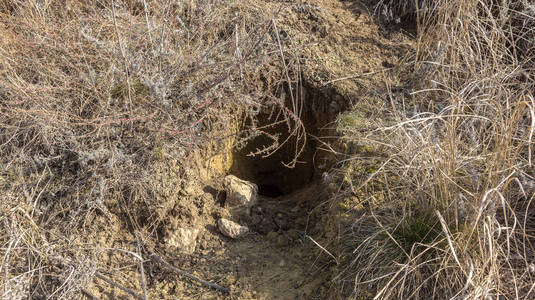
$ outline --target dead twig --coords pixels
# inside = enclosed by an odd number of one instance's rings
[[[129,104],[129,109],[131,113],[132,111],[132,104],[133,106],[132,100],[131,89],[129,71],[128,66],[128,62],[123,44],[121,40],[121,36],[118,27],[116,19],[115,5],[115,1],[112,1],[112,5],[113,21],[117,37],[120,50],[122,57],[124,61],[124,66],[125,70],[124,70],[126,78],[127,92]]]
[[[143,298],[144,300],[148,300],[147,293],[146,279],[144,269],[144,264],[143,266],[144,260],[142,259],[140,259],[138,263],[139,268],[141,276],[141,282],[143,293]],[[141,258],[141,247],[139,238],[136,233],[137,247],[137,253]]]
[[[101,299],[95,296],[86,289],[81,289],[82,294],[83,294],[88,298],[92,300],[99,300]]]
[[[313,239],[311,236],[307,235],[305,236],[310,240],[317,246],[327,254],[335,261],[336,265],[339,265],[339,263],[336,257],[326,249]]]
[[[230,293],[229,289],[221,286],[220,285],[203,280],[193,275],[174,266],[166,262],[160,255],[156,253],[152,253],[151,258],[155,261],[161,264],[170,270],[181,275],[198,282],[206,286],[220,291],[226,294]]]
[[[130,289],[125,287],[98,273],[96,273],[95,276],[100,279],[104,281],[114,287],[116,287],[132,296],[137,299],[144,300],[142,296]]]

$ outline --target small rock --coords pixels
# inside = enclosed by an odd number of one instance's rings
[[[196,239],[198,235],[199,231],[198,229],[178,228],[178,229],[170,233],[167,239],[167,244],[177,249],[183,253],[191,254],[195,251],[196,245]]]
[[[250,207],[257,203],[257,199],[258,187],[256,184],[240,179],[233,175],[229,175],[225,177],[223,184],[227,193],[227,197],[226,201],[227,205],[232,206],[245,206]]]
[[[222,234],[228,237],[235,239],[242,237],[244,235],[249,232],[249,228],[245,226],[243,226],[232,221],[222,218],[218,220],[218,227]]]

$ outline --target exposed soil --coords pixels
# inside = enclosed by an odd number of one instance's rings
[[[215,163],[200,152],[190,160],[191,170],[186,175],[186,185],[181,185],[174,170],[184,161],[164,160],[150,167],[154,177],[152,184],[164,186],[170,192],[154,196],[161,198],[153,209],[162,217],[154,232],[137,232],[145,259],[152,251],[160,253],[167,262],[200,278],[230,288],[230,295],[209,289],[149,261],[145,265],[149,299],[325,299],[336,296],[334,284],[329,281],[336,266],[337,214],[331,192],[338,179],[327,180],[323,178],[343,155],[343,150],[337,153],[335,122],[339,113],[357,104],[360,97],[374,89],[374,80],[403,57],[410,47],[409,39],[398,32],[386,38],[372,21],[365,9],[352,1],[320,0],[303,1],[297,4],[258,0],[256,4],[272,11],[283,6],[277,21],[285,47],[303,47],[302,70],[305,93],[302,119],[309,134],[305,149],[295,168],[287,168],[282,164],[291,159],[292,149],[284,149],[265,159],[247,156],[265,142],[260,138],[251,142],[241,150],[227,150],[225,162]],[[136,249],[137,242],[132,232],[139,226],[120,208],[122,203],[117,203],[117,207],[98,214],[86,223],[88,234],[72,244],[92,244],[101,246],[101,256],[95,259],[107,262],[110,278],[126,287],[140,292],[140,275],[133,255],[115,249]],[[223,236],[216,227],[219,217],[233,218],[224,206],[221,180],[228,172],[258,184],[260,189],[259,204],[251,209],[251,214],[236,220],[250,227],[251,233],[237,241]],[[199,230],[195,251],[191,254],[182,253],[169,243],[169,236],[179,228],[194,228]],[[87,288],[90,293],[102,299],[128,299],[126,293],[95,278],[95,285]],[[284,135],[284,125],[269,128],[270,133]],[[269,122],[269,112],[263,111],[259,116],[260,124]],[[158,237],[157,241],[142,238],[149,235]],[[363,77],[356,75],[380,71]],[[337,80],[351,75],[353,79]]]

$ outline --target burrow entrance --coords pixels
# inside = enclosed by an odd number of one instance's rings
[[[295,157],[297,139],[293,137],[277,151],[268,157],[263,157],[259,155],[249,155],[272,144],[272,140],[265,135],[258,136],[247,142],[245,147],[233,152],[233,162],[230,172],[243,179],[257,184],[259,188],[259,194],[268,197],[275,197],[288,194],[301,188],[321,176],[322,172],[327,171],[332,161],[331,153],[319,149],[320,143],[317,138],[327,141],[324,137],[334,136],[334,122],[339,112],[347,108],[348,100],[332,90],[321,91],[307,84],[304,84],[302,94],[303,103],[300,118],[306,130],[307,135],[305,147],[298,159],[298,163],[291,169],[283,164],[288,163]],[[271,135],[279,135],[279,141],[284,141],[290,135],[287,124],[283,122],[272,126],[268,126],[274,123],[276,116],[269,107],[264,107],[257,116],[257,128],[265,127],[264,131]],[[291,107],[291,99],[286,98],[286,107]],[[244,124],[246,130],[251,124]]]

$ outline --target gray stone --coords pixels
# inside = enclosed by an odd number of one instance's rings
[[[223,184],[227,194],[226,205],[231,207],[240,206],[250,207],[257,203],[258,188],[256,184],[240,179],[233,175],[229,175],[225,177]]]
[[[174,247],[182,253],[191,254],[195,251],[196,245],[196,241],[199,231],[198,229],[190,228],[178,228],[176,231],[170,232],[167,238],[167,244]]]
[[[245,226],[243,226],[232,221],[222,218],[218,220],[218,227],[222,234],[228,237],[235,239],[239,238],[245,235],[245,234],[249,232],[249,228]]]

